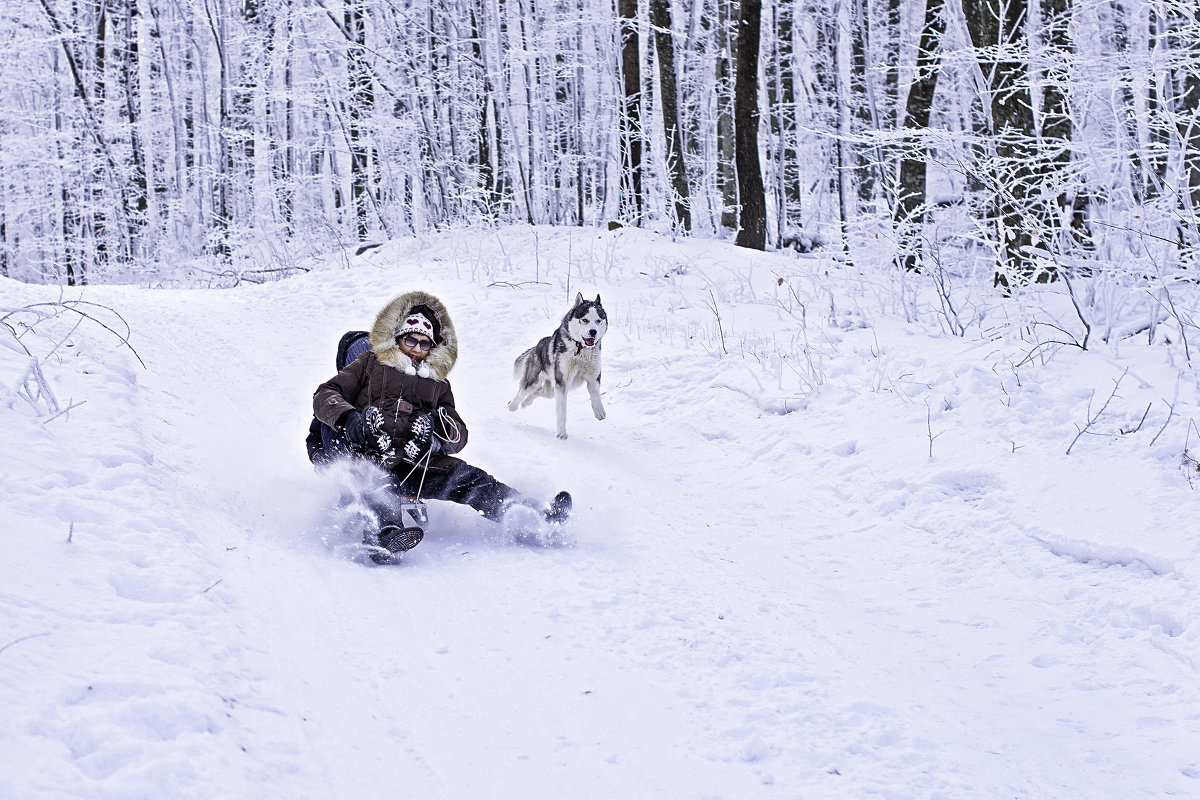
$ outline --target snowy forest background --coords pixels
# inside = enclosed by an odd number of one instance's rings
[[[970,274],[1002,285],[1087,274],[1100,290],[1155,278],[1156,308],[1170,310],[1162,294],[1194,262],[1200,202],[1200,12],[1191,0],[720,0],[206,0],[5,0],[0,11],[0,275],[26,281],[75,284],[131,280],[153,284],[174,279],[183,264],[217,284],[284,276],[310,255],[366,242],[478,224],[623,225],[730,238],[755,249],[823,247],[850,260],[861,250],[942,281]]]

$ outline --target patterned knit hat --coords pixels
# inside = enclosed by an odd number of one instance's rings
[[[413,311],[406,315],[403,323],[396,333],[396,339],[398,340],[407,334],[414,333],[423,335],[436,343],[437,339],[434,330],[434,326],[426,316],[419,312]]]

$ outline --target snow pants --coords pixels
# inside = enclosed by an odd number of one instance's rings
[[[485,471],[458,459],[454,459],[454,466],[448,471],[426,471],[422,481],[422,471],[419,467],[414,470],[409,464],[401,464],[395,469],[396,487],[400,493],[425,499],[445,500],[467,505],[478,511],[486,518],[493,521],[501,521],[510,502],[522,502],[523,498],[517,490],[501,482]]]

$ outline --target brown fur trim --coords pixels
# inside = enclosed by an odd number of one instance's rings
[[[369,336],[372,349],[380,362],[406,372],[413,372],[412,362],[400,349],[395,340],[395,335],[411,308],[416,305],[424,305],[437,316],[437,324],[440,328],[440,341],[430,352],[424,362],[435,379],[446,380],[457,359],[458,343],[455,330],[447,310],[439,299],[423,291],[411,291],[396,297],[378,314]]]

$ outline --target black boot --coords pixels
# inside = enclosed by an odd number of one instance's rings
[[[379,542],[381,546],[393,554],[407,551],[413,549],[422,541],[424,533],[420,527],[402,527],[389,524],[381,529],[379,535]]]
[[[544,512],[544,517],[546,522],[552,524],[560,524],[566,521],[569,517],[573,504],[571,495],[566,491],[560,491],[553,499],[546,508]]]

